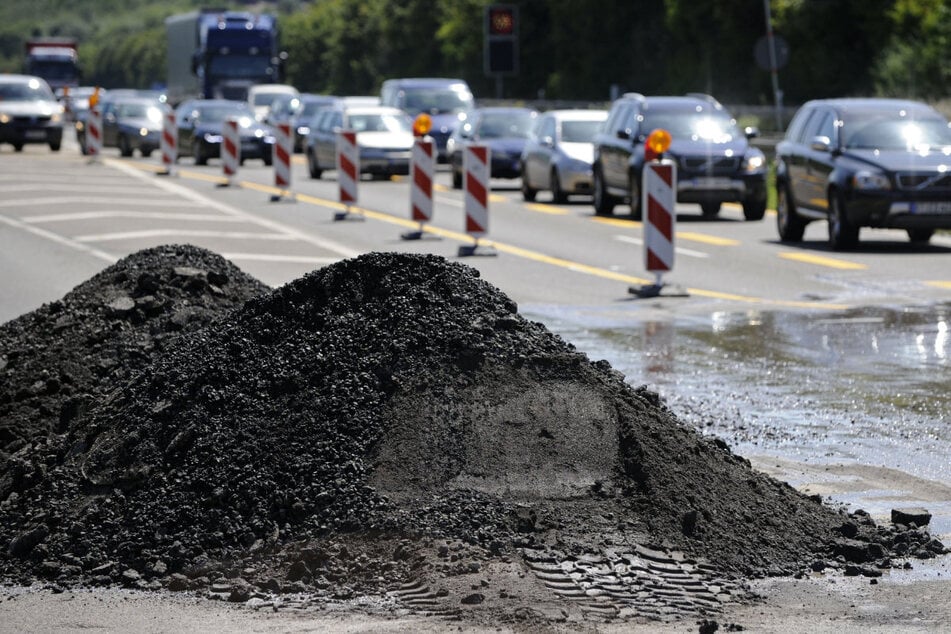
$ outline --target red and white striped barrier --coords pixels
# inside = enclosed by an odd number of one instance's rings
[[[360,173],[359,156],[359,150],[357,144],[357,133],[351,130],[343,130],[337,133],[336,153],[337,157],[336,165],[339,190],[339,202],[345,206],[345,211],[335,215],[335,219],[339,220],[347,217],[351,206],[357,203],[357,185]]]
[[[229,118],[225,120],[222,131],[221,153],[221,157],[224,175],[227,180],[227,185],[231,185],[234,176],[237,174],[240,163],[240,144],[239,123],[237,118]]]
[[[102,152],[103,143],[102,134],[102,115],[100,107],[97,105],[90,108],[86,122],[85,139],[87,154],[90,158],[90,162],[94,161],[98,161]]]
[[[169,175],[173,175],[178,156],[177,137],[178,136],[176,119],[174,110],[169,107],[165,107],[162,114],[163,126],[160,141],[160,150],[162,163],[165,169],[159,174]]]
[[[470,145],[465,148],[463,155],[464,186],[465,232],[474,239],[474,244],[468,247],[464,246],[459,248],[459,255],[474,255],[479,246],[479,239],[488,233],[488,195],[490,188],[491,164],[491,152],[488,146]]]
[[[281,200],[284,195],[290,193],[290,198],[295,198],[289,191],[291,184],[291,162],[293,154],[294,140],[290,123],[286,122],[280,122],[274,126],[273,130],[275,137],[275,142],[272,149],[275,181],[275,187],[279,189],[280,193],[271,197],[272,202]]]
[[[647,271],[655,273],[658,286],[661,282],[661,275],[672,270],[674,262],[674,234],[676,219],[675,207],[676,197],[676,165],[671,161],[645,163],[643,172],[642,209],[646,211],[646,222],[644,231],[645,261]]]
[[[424,224],[431,220],[433,211],[433,183],[435,167],[434,142],[419,138],[415,142],[412,150],[410,170],[411,181],[410,200],[411,219],[419,223],[418,231],[401,234],[404,239],[419,239],[423,237]]]

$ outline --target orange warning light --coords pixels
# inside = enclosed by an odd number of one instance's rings
[[[415,119],[413,123],[413,134],[418,137],[422,137],[428,134],[432,128],[432,120],[431,116],[425,113],[420,113]]]
[[[671,144],[672,138],[670,133],[664,129],[659,128],[654,130],[649,134],[645,144],[645,156],[646,160],[655,160],[660,158],[664,152],[668,150]]]
[[[96,86],[94,89],[92,94],[89,98],[89,106],[94,107],[98,104],[100,96],[100,87]]]

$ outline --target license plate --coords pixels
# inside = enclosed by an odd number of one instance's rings
[[[707,178],[693,178],[690,182],[693,187],[699,189],[710,189],[715,190],[732,188],[732,181],[727,178],[705,177]]]
[[[924,202],[918,202],[913,204],[913,213],[922,214],[951,214],[951,201],[926,201]]]
[[[46,139],[46,132],[43,130],[27,130],[25,133],[25,138],[32,140]]]

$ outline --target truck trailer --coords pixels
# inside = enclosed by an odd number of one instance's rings
[[[81,78],[78,56],[78,48],[77,41],[72,38],[52,37],[28,39],[25,44],[25,61],[24,68],[25,74],[43,78],[58,95],[65,88],[79,86]]]
[[[279,83],[282,79],[283,61],[286,55],[278,51],[278,36],[276,19],[273,15],[210,9],[203,9],[166,18],[168,72],[166,89],[169,101],[174,105],[190,98],[215,98],[246,100],[248,86],[263,83]]]

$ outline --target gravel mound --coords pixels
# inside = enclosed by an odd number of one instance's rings
[[[653,392],[630,387],[606,362],[592,362],[542,325],[524,320],[513,301],[478,277],[477,270],[433,256],[374,253],[318,270],[268,294],[203,306],[199,314],[221,318],[204,328],[151,328],[150,346],[141,360],[130,343],[111,343],[98,354],[115,362],[90,375],[89,406],[57,417],[63,408],[52,389],[34,390],[35,408],[48,401],[44,441],[21,445],[0,473],[0,575],[20,582],[41,578],[64,584],[122,584],[136,587],[210,588],[242,602],[258,592],[324,592],[342,598],[355,592],[385,591],[422,575],[460,575],[513,555],[557,551],[567,556],[630,543],[680,550],[736,575],[792,573],[828,560],[855,562],[856,566],[887,559],[896,531],[882,531],[864,516],[848,516],[750,468],[723,443],[686,428]],[[48,328],[50,308],[3,326],[0,350],[10,367],[10,349],[19,351],[20,363],[57,345],[62,358],[80,359],[88,350],[88,334],[104,328],[75,326],[82,334],[58,335]],[[115,272],[102,274],[80,288],[98,288],[81,304],[61,302],[68,324],[83,323],[88,309],[113,314],[139,310],[138,282],[126,273],[128,302],[113,298]],[[195,279],[203,279],[202,297],[226,287],[206,276],[184,276],[182,300]],[[142,270],[176,289],[181,275]],[[115,369],[135,357],[136,371]],[[258,288],[246,279],[246,298]]]

